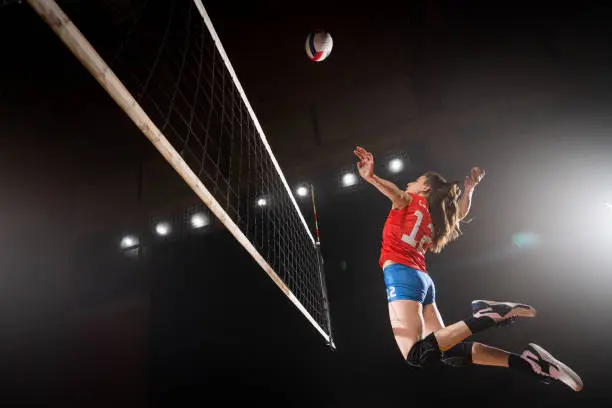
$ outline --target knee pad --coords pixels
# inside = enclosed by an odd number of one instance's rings
[[[431,334],[414,344],[406,356],[406,363],[411,366],[419,368],[435,366],[439,363],[442,355],[436,338],[432,332]]]
[[[444,364],[449,366],[456,367],[466,367],[472,364],[472,342],[462,342],[457,344],[450,349],[442,353],[441,360]]]

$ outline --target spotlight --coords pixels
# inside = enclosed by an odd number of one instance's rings
[[[165,236],[169,234],[171,230],[170,224],[166,222],[161,222],[156,225],[155,229],[158,235],[163,236]]]
[[[191,224],[193,228],[198,229],[203,227],[209,224],[210,221],[208,216],[206,214],[202,213],[197,213],[192,215],[191,220]]]
[[[347,173],[343,175],[342,179],[342,183],[344,187],[348,187],[353,185],[357,183],[357,178],[354,173]]]
[[[257,204],[259,207],[263,207],[267,205],[267,200],[264,198],[260,198],[257,200]]]
[[[401,159],[395,158],[396,159],[392,159],[389,163],[389,169],[392,173],[396,173],[400,172],[403,168],[404,167],[403,163]]]
[[[304,186],[299,186],[296,191],[297,195],[301,197],[304,197],[308,195],[308,188]]]
[[[138,238],[134,236],[128,235],[122,238],[120,245],[122,249],[125,249],[133,247],[138,245],[139,243]]]

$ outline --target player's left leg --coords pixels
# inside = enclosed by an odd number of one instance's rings
[[[514,320],[518,317],[534,317],[536,313],[535,309],[528,305],[510,302],[476,301],[472,302],[472,315],[461,321],[445,326],[436,305],[435,284],[429,275],[423,274],[426,281],[427,291],[423,301],[423,314],[425,335],[432,333],[441,351],[445,352],[451,349],[457,350],[462,349],[471,350],[468,344],[458,344],[462,342],[473,334],[487,329],[491,327],[503,325]]]
[[[432,333],[444,328],[445,326],[444,322],[440,313],[435,303],[431,302],[423,306],[424,328],[424,337]]]
[[[530,306],[511,302],[490,302],[487,304],[492,304],[491,310],[483,313],[476,312],[467,318],[447,326],[437,329],[433,333],[442,351],[448,350],[472,335],[492,327],[503,325],[513,321],[518,317],[534,317],[536,313],[534,309]],[[428,316],[438,314],[435,309],[435,302],[430,306],[424,304],[424,311],[428,309]],[[432,309],[431,313],[429,309]]]
[[[441,352],[441,360],[444,364],[456,367],[462,367],[474,364],[507,367],[510,353],[502,350],[479,343],[462,341],[472,334],[464,320],[446,327],[436,304],[436,293],[434,281],[427,275],[428,286],[423,303],[423,324],[424,336],[434,333],[440,346]],[[486,320],[498,319],[497,325],[502,325],[507,322],[513,321],[515,318],[503,319],[504,315],[508,314],[516,306],[516,315],[526,314],[526,317],[534,315],[535,311],[530,306],[503,302],[473,301],[472,306],[473,315]]]

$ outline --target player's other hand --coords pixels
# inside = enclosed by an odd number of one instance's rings
[[[372,154],[367,151],[360,146],[356,146],[354,153],[359,159],[357,165],[360,176],[366,180],[370,179],[374,173],[374,160]]]
[[[483,168],[478,166],[473,166],[470,171],[470,175],[465,177],[464,185],[465,191],[468,192],[472,191],[481,181],[485,177],[485,172]]]

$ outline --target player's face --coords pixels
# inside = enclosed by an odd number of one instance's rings
[[[407,193],[416,194],[423,194],[427,193],[430,189],[429,185],[427,184],[427,180],[425,176],[421,176],[415,181],[408,183],[405,190]]]

